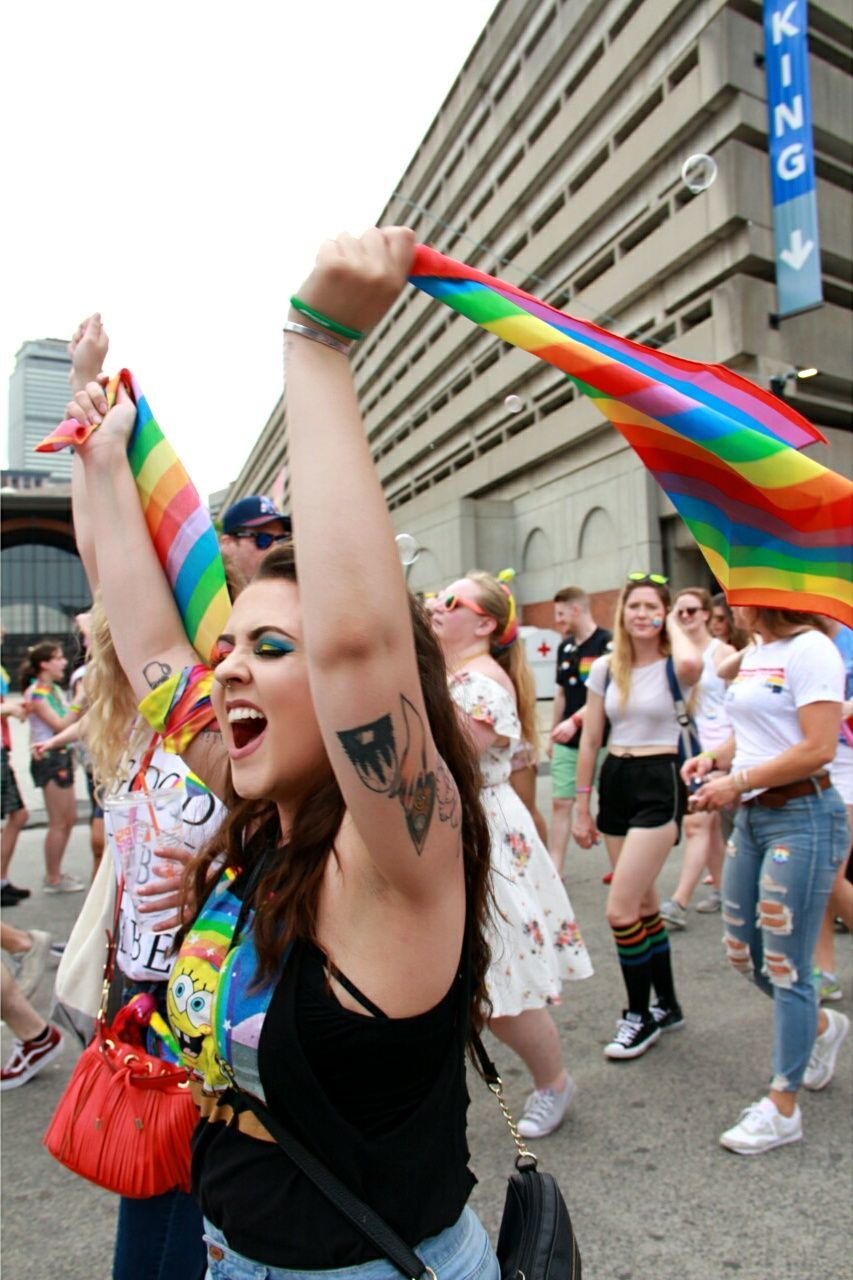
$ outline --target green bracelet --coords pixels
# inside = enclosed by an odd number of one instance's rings
[[[364,337],[363,333],[334,321],[310,307],[294,295],[290,299],[290,305],[299,312],[307,316],[328,330],[352,341],[359,341]]]

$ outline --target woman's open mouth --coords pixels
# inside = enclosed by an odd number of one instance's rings
[[[260,710],[250,705],[231,705],[227,710],[231,741],[229,752],[232,759],[240,758],[250,753],[259,746],[267,727],[267,720]]]

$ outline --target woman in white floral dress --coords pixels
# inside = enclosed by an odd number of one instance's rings
[[[487,981],[493,1008],[490,1030],[524,1059],[535,1084],[518,1127],[525,1138],[543,1137],[561,1124],[574,1092],[574,1082],[563,1066],[558,1032],[548,1007],[559,1003],[562,981],[590,977],[593,969],[563,885],[536,831],[531,815],[510,784],[511,758],[521,740],[535,740],[535,688],[521,645],[516,643],[518,629],[514,600],[508,586],[487,574],[473,571],[441,593],[432,612],[433,625],[449,665],[451,694],[463,713],[480,756],[484,805],[490,826],[493,888],[497,910],[491,943],[493,955]]]

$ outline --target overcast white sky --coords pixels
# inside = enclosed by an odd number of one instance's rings
[[[3,455],[6,459],[7,383],[18,347],[29,338],[69,336],[81,316],[99,308],[111,336],[110,370],[126,365],[137,375],[157,417],[204,496],[234,479],[281,390],[281,324],[289,295],[308,271],[321,239],[343,230],[359,231],[376,221],[494,7],[496,0],[435,0],[415,10],[395,0],[241,0],[181,0],[115,3],[11,0],[0,19],[0,107],[6,128],[1,331]]]

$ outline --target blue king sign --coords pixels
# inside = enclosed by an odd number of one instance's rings
[[[807,0],[764,0],[764,34],[769,126],[769,140],[778,315],[783,317],[821,304],[822,294],[808,64],[807,29]]]

